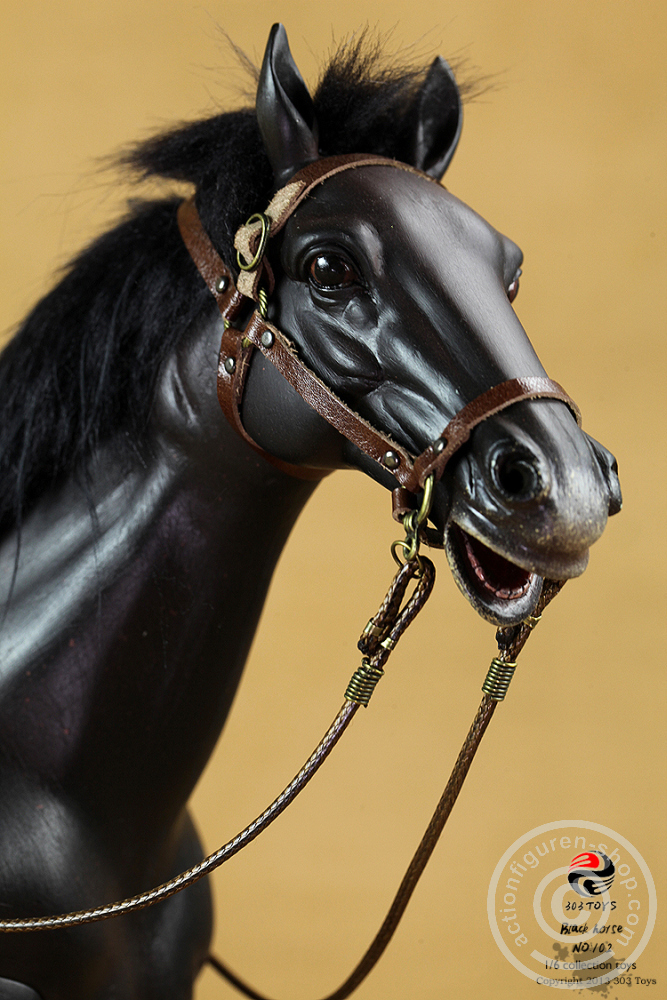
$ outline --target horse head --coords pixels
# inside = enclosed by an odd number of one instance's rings
[[[414,456],[438,445],[444,429],[460,411],[489,390],[513,379],[540,380],[547,376],[512,307],[521,271],[522,251],[439,183],[454,153],[461,132],[462,112],[458,88],[448,65],[439,57],[432,65],[398,129],[404,134],[405,164],[366,164],[363,169],[345,169],[313,187],[290,216],[268,250],[275,287],[270,299],[269,318],[287,335],[299,357],[350,409]],[[524,398],[481,420],[447,466],[434,491],[430,541],[443,546],[458,586],[482,616],[498,625],[516,624],[534,611],[544,578],[563,580],[583,573],[591,544],[602,534],[608,515],[620,510],[620,493],[614,457],[580,429],[571,408],[558,398]],[[271,366],[257,356],[252,360],[241,412],[245,430],[264,451],[286,462],[323,468],[358,467],[388,488],[396,487],[390,462],[376,462],[317,415]],[[259,80],[256,114],[278,192],[287,191],[292,178],[331,154],[321,149],[314,103],[291,55],[283,27],[272,29]]]

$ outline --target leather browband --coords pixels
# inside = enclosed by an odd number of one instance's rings
[[[252,352],[257,349],[270,361],[310,406],[364,453],[392,473],[400,486],[415,495],[431,473],[440,478],[449,459],[468,439],[473,428],[484,420],[518,401],[540,398],[551,398],[565,402],[581,425],[581,414],[576,404],[559,384],[545,377],[518,377],[494,386],[464,406],[449,423],[440,437],[415,458],[403,447],[352,410],[299,359],[293,344],[255,309],[245,329],[236,329],[232,324],[246,308],[249,300],[257,301],[262,278],[272,284],[272,274],[262,256],[251,271],[241,270],[238,281],[216,251],[202,225],[193,198],[181,203],[178,209],[178,225],[188,251],[214,297],[224,321],[217,380],[220,405],[228,421],[247,443],[271,463],[290,475],[305,479],[321,479],[327,474],[327,470],[294,465],[269,454],[250,437],[243,426],[240,411],[245,381]],[[294,210],[317,184],[344,170],[365,166],[389,166],[417,174],[432,182],[433,178],[401,162],[369,155],[352,154],[318,160],[297,173],[272,199],[265,213],[270,226],[269,237],[274,236],[284,225]],[[235,239],[235,246],[246,262],[252,260],[260,241],[261,221],[240,228]]]

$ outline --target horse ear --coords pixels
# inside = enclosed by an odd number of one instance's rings
[[[312,98],[292,57],[283,24],[276,24],[272,27],[265,53],[259,80],[256,103],[256,113],[265,148],[272,166],[277,186],[284,185],[297,170],[319,158],[318,143],[318,130]]]
[[[459,90],[452,71],[447,62],[441,57],[436,57],[417,96],[413,130],[413,164],[439,181],[443,176],[456,150],[462,127],[462,105]]]

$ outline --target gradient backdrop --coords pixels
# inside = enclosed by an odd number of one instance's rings
[[[463,3],[342,0],[330,5],[290,0],[112,1],[12,0],[3,6],[2,108],[2,337],[50,286],[55,268],[118,215],[128,190],[98,170],[97,159],[158,127],[236,102],[238,75],[217,25],[258,61],[272,21],[285,22],[296,60],[310,83],[331,42],[367,23],[392,32],[389,49],[415,43],[421,55],[464,55],[483,73],[496,74],[496,89],[468,108],[462,142],[446,181],[451,190],[523,246],[526,259],[517,310],[549,373],[565,385],[584,411],[584,426],[619,458],[626,507],[594,549],[586,575],[565,588],[526,649],[508,700],[497,713],[434,859],[384,960],[358,993],[359,1000],[535,997],[539,989],[506,962],[489,934],[485,895],[496,862],[514,840],[535,826],[563,818],[587,819],[609,826],[633,842],[664,886],[665,467],[665,6],[657,0],[467,0]],[[213,877],[217,903],[216,950],[262,991],[296,1000],[321,996],[340,984],[374,933],[431,812],[480,698],[479,688],[494,648],[493,629],[475,616],[452,582],[443,558],[436,556],[440,577],[431,604],[397,651],[376,697],[308,792],[261,840]],[[347,678],[358,663],[355,641],[393,574],[388,546],[394,535],[388,495],[358,474],[340,473],[323,484],[300,521],[281,561],[231,719],[192,802],[206,848],[212,851],[255,816],[297,770],[339,706]],[[637,971],[659,983],[643,990],[649,999],[667,995],[663,922],[660,918]],[[200,980],[196,1000],[237,995],[208,972]],[[602,995],[623,996],[619,985]]]

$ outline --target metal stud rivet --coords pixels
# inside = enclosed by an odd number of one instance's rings
[[[383,455],[382,462],[385,467],[392,470],[397,468],[400,464],[400,456],[396,452],[389,450]]]
[[[222,294],[227,290],[229,283],[229,279],[227,276],[223,275],[216,280],[215,285],[215,290],[218,294]]]
[[[433,452],[437,455],[441,454],[445,448],[445,441],[441,438],[433,442],[432,448]]]
[[[267,330],[262,334],[260,339],[262,346],[266,348],[270,348],[273,346],[275,338],[271,331]]]
[[[236,362],[234,358],[230,356],[225,359],[224,364],[224,369],[228,374],[232,374],[234,371],[236,366]]]

